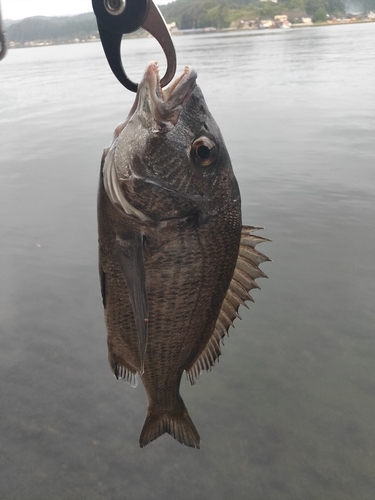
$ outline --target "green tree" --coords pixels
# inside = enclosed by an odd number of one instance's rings
[[[336,15],[344,13],[346,9],[345,8],[345,4],[343,0],[325,0],[325,7],[327,12],[331,14],[335,14]]]
[[[316,11],[314,15],[313,20],[315,22],[323,22],[327,20],[327,13],[324,7],[319,7]]]
[[[323,0],[307,0],[306,3],[306,12],[309,16],[313,17],[314,16],[316,11],[321,7],[323,7]]]
[[[305,0],[288,0],[285,4],[286,7],[291,10],[305,11],[306,5],[306,4]]]
[[[272,19],[276,15],[282,14],[283,9],[281,5],[273,3],[274,2],[258,2],[255,7],[257,12],[257,17],[263,19]]]
[[[227,7],[222,4],[214,7],[208,10],[207,15],[208,18],[211,22],[211,26],[221,29],[228,27],[230,23],[229,20],[229,11]]]

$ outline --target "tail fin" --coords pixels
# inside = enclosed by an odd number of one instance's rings
[[[155,406],[149,406],[148,413],[140,437],[140,445],[142,448],[152,441],[167,432],[178,441],[190,447],[200,448],[200,437],[193,423],[183,402],[172,410],[168,410]]]

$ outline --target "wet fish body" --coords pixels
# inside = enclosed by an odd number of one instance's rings
[[[268,259],[254,248],[265,239],[253,235],[255,228],[242,226],[240,193],[222,136],[206,105],[193,70],[186,68],[182,76],[164,91],[160,88],[157,64],[150,64],[139,87],[135,102],[126,121],[117,127],[111,146],[104,151],[101,166],[98,202],[99,250],[99,271],[107,331],[109,361],[115,376],[134,386],[139,375],[148,395],[147,415],[140,437],[142,447],[166,432],[183,444],[199,448],[200,438],[179,393],[180,379],[185,370],[192,385],[196,382],[200,372],[211,368],[220,354],[220,342],[237,315],[239,305],[250,299],[247,291],[258,286],[254,279],[265,275],[257,266]]]

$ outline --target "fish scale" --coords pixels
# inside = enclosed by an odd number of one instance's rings
[[[220,342],[238,315],[238,307],[251,299],[247,291],[258,286],[254,279],[266,276],[257,266],[269,259],[255,249],[256,244],[266,240],[253,235],[254,228],[242,227],[240,194],[223,138],[206,105],[193,70],[186,68],[184,74],[173,83],[165,95],[161,92],[156,65],[150,64],[139,87],[135,103],[126,121],[116,129],[112,144],[103,153],[98,200],[99,264],[110,364],[115,376],[135,386],[138,374],[146,390],[148,398],[147,414],[140,438],[141,448],[164,433],[169,433],[178,441],[188,446],[199,448],[200,438],[180,395],[179,388],[184,370],[193,385],[202,371],[211,369],[221,353]]]

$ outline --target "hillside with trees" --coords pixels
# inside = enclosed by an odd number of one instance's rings
[[[342,16],[345,12],[345,4],[343,0],[280,0],[276,3],[271,1],[237,0],[178,0],[161,7],[163,13],[168,22],[174,21],[180,29],[185,29],[202,28],[212,26],[220,29],[229,27],[232,22],[241,19],[260,19],[273,18],[275,15],[286,14],[290,17],[295,13],[297,17],[303,15],[315,18],[317,14],[322,15]],[[370,3],[375,10],[375,0],[363,0],[369,4],[366,8],[370,9]]]
[[[168,24],[174,22],[180,30],[205,28],[212,27],[219,29],[224,29],[229,27],[238,20],[256,20],[273,19],[275,15],[286,14],[291,22],[297,21],[303,17],[311,17],[314,22],[323,22],[327,20],[327,15],[338,17],[345,16],[345,5],[344,0],[276,0],[263,1],[253,0],[177,0],[160,8]],[[64,43],[98,38],[97,24],[94,13],[89,13],[68,17],[47,17],[39,16],[25,19],[17,22],[5,20],[7,39],[12,46],[35,45],[39,42],[48,43]],[[362,11],[375,11],[375,0],[346,0],[358,3],[362,6]],[[143,31],[136,33],[141,36]]]
[[[97,26],[95,16],[92,12],[71,17],[46,17],[40,16],[28,18],[18,22],[14,22],[7,27],[7,40],[16,44],[24,44],[28,42],[51,40],[55,43],[61,42],[62,43],[68,40],[87,38],[92,35],[94,37],[97,33]]]

